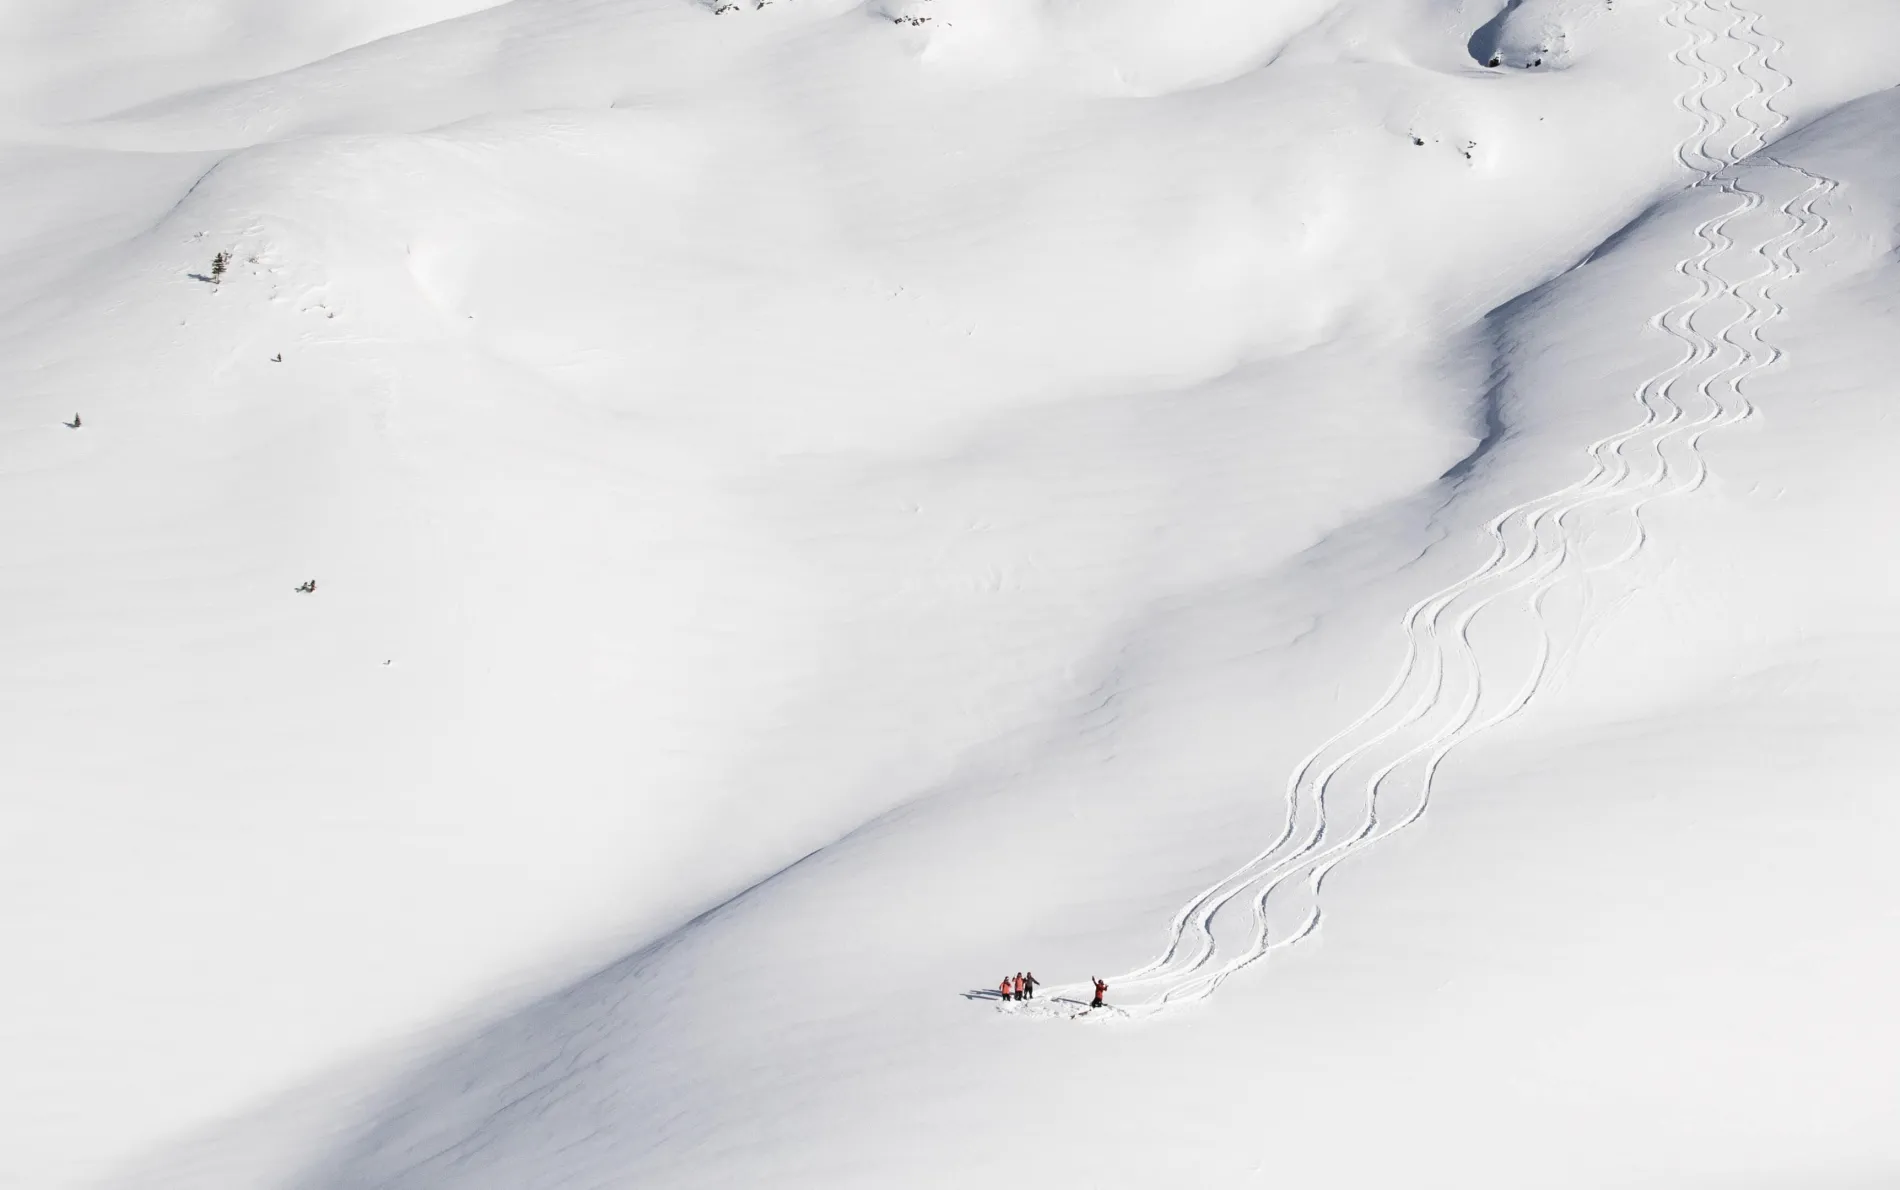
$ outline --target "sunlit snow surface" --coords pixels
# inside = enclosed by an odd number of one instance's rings
[[[1900,1183],[1900,879],[1888,739],[1898,710],[1893,398],[1900,302],[1900,8],[1882,0],[1528,0],[1510,5],[1442,0],[876,0],[273,3],[0,2],[0,85],[0,660],[0,1053],[0,1186],[167,1190],[988,1185],[1076,1180],[1099,1186],[1874,1187]],[[1025,967],[1047,983],[1034,1005],[1000,1005],[984,992]],[[1088,976],[1109,978],[1111,1011],[1081,1012]]]

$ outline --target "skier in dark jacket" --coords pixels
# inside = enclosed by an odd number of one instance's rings
[[[1041,982],[1033,974],[1033,972],[1027,972],[1022,980],[1024,998],[1033,999],[1035,987]]]

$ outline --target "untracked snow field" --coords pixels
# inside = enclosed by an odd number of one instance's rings
[[[15,1190],[548,1190],[1012,1186],[1856,1190],[1900,1186],[1900,466],[1900,3],[1886,0],[121,0],[0,0],[0,1189]],[[999,978],[1033,969],[1035,1000],[999,1001]]]

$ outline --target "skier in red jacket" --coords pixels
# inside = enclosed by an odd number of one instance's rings
[[[1090,1008],[1099,1008],[1105,1006],[1105,996],[1109,984],[1095,977],[1091,977],[1094,988],[1094,997]]]
[[[1009,976],[1005,976],[999,985],[999,994],[1001,999],[1007,1001],[1012,999],[1014,990],[1014,982],[1013,978]]]

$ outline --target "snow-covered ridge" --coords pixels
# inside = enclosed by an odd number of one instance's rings
[[[290,8],[263,0],[197,0],[183,4],[130,4],[108,0],[65,0],[57,5],[13,0],[0,7],[0,55],[7,68],[0,92],[9,96],[9,114],[40,122],[65,123],[225,80],[271,75],[389,36],[494,6],[498,0],[340,0]]]

